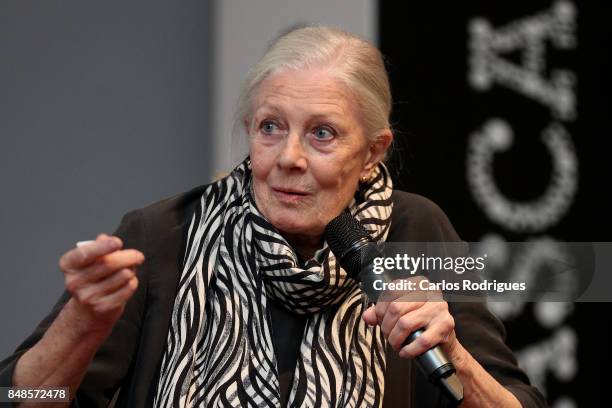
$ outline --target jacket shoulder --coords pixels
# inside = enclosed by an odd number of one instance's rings
[[[172,248],[178,251],[180,247],[174,248],[176,244],[182,241],[183,235],[187,236],[187,230],[194,211],[199,201],[208,185],[200,185],[192,189],[127,212],[123,217],[115,233],[123,240],[126,246],[142,250],[146,256],[157,256],[161,253],[171,255],[169,249]]]
[[[394,190],[392,194],[393,208],[390,232],[388,241],[419,241],[426,242],[449,241],[460,241],[459,236],[452,225],[449,219],[440,206],[428,198],[418,194],[398,190]]]
[[[145,206],[136,210],[140,212],[142,217],[146,220],[151,219],[158,221],[160,216],[182,213],[194,207],[208,186],[208,184],[198,186],[170,197],[168,197]]]

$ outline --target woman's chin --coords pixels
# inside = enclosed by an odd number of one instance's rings
[[[307,227],[299,223],[297,223],[293,220],[274,220],[270,222],[282,233],[293,234],[291,235],[300,234],[305,234],[307,231]]]
[[[288,216],[275,217],[269,221],[283,234],[312,236],[313,235],[320,235],[324,228],[319,228],[311,223],[306,215],[302,215],[294,214],[296,215]]]

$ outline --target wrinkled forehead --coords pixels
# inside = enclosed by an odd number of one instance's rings
[[[284,70],[271,74],[262,81],[257,88],[252,98],[251,113],[254,114],[263,110],[271,110],[279,112],[292,111],[300,111],[301,113],[321,116],[328,115],[343,117],[358,116],[358,107],[355,96],[348,86],[329,69],[310,69],[306,70]]]

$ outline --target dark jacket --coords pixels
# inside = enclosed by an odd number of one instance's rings
[[[123,218],[115,234],[123,240],[125,248],[137,248],[145,254],[146,261],[139,269],[140,285],[111,334],[98,351],[89,367],[72,405],[82,407],[106,407],[120,388],[116,407],[151,407],[157,385],[159,370],[169,328],[172,309],[181,271],[187,231],[195,206],[206,186],[201,186],[182,194],[127,213]],[[517,397],[524,407],[538,407],[546,405],[540,393],[530,385],[526,374],[518,368],[515,358],[504,342],[504,327],[487,309],[483,303],[458,303],[449,305],[456,324],[456,333],[460,342],[491,375]],[[396,190],[393,194],[394,209],[388,241],[405,242],[458,241],[459,237],[440,208],[425,197]],[[393,350],[388,350],[384,407],[422,407],[445,406],[445,400],[436,388],[427,382],[410,360],[400,359]],[[303,324],[298,317],[273,304],[270,308],[274,341],[282,387],[289,385],[298,354],[299,342],[293,330]],[[10,357],[0,363],[0,387],[11,386],[13,372],[17,359],[38,341],[70,297],[65,292],[52,311]]]

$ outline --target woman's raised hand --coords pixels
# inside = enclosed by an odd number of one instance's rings
[[[90,329],[105,329],[113,326],[122,313],[126,303],[136,291],[138,284],[136,273],[137,266],[143,263],[145,259],[144,255],[139,251],[134,249],[122,249],[123,245],[122,241],[117,237],[100,234],[96,240],[69,250],[60,258],[59,265],[64,274],[66,289],[71,295],[83,323]]]
[[[113,327],[123,312],[126,303],[135,292],[138,285],[136,274],[136,267],[144,262],[144,256],[140,251],[132,249],[122,249],[123,245],[122,241],[116,237],[100,234],[97,239],[69,250],[60,258],[59,265],[64,274],[66,288],[72,296],[37,343],[21,356],[15,366],[12,380],[14,386],[33,387],[68,387],[72,398],[96,352],[111,332]]]

